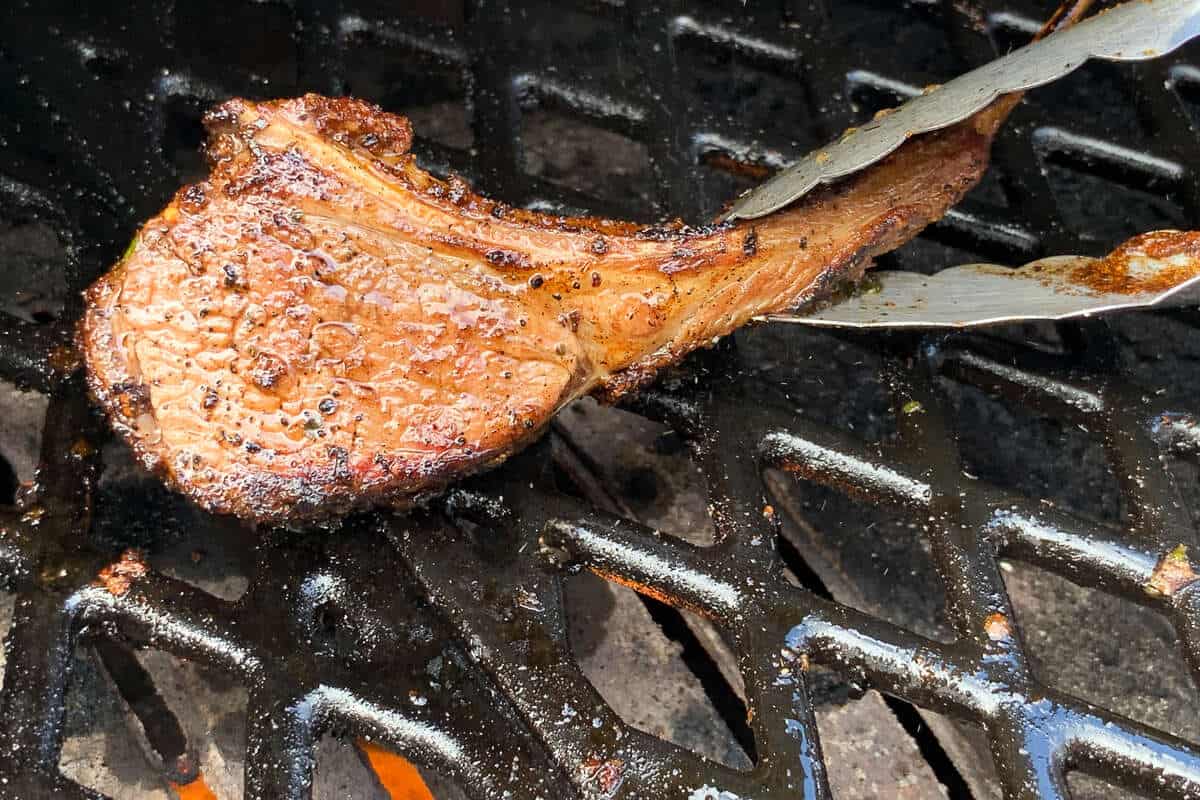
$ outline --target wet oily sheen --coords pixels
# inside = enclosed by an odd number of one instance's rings
[[[987,111],[953,128],[916,139],[870,170],[762,220],[701,228],[673,225],[648,227],[607,220],[549,216],[511,208],[478,196],[460,181],[440,182],[415,166],[408,121],[355,99],[312,96],[271,102],[229,101],[207,115],[209,179],[181,189],[162,212],[146,223],[123,260],[90,288],[80,335],[92,391],[115,427],[149,467],[207,509],[265,522],[322,518],[375,503],[403,504],[501,460],[537,435],[562,404],[593,391],[614,397],[647,381],[657,369],[759,315],[789,309],[820,294],[834,279],[861,272],[872,256],[897,247],[938,217],[981,177],[1001,112]]]

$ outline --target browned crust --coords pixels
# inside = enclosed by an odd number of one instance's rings
[[[456,177],[444,181],[419,168],[409,150],[412,134],[408,120],[383,111],[379,106],[353,98],[309,94],[295,100],[252,104],[240,99],[227,100],[204,117],[210,143],[206,151],[216,179],[222,171],[235,173],[245,152],[240,143],[252,133],[241,129],[240,121],[271,105],[278,109],[300,105],[299,119],[313,119],[318,130],[339,144],[380,165],[397,184],[418,194],[425,203],[477,225],[539,230],[555,234],[595,235],[652,242],[696,242],[717,237],[720,250],[726,250],[723,234],[734,229],[728,222],[695,227],[678,220],[652,225],[595,217],[555,215],[514,207],[475,193],[468,183]],[[488,245],[465,237],[438,241],[445,246],[460,246],[486,257]],[[237,192],[249,182],[273,182],[279,172],[264,170],[240,181],[230,181],[230,192]],[[294,187],[281,181],[277,189],[286,193]]]
[[[671,278],[714,281],[761,257],[758,228],[750,225],[689,228],[678,223],[650,228],[608,220],[549,216],[512,208],[476,195],[460,182],[440,182],[418,169],[407,151],[412,135],[407,122],[357,100],[309,96],[299,100],[253,106],[311,117],[317,130],[393,182],[419,195],[422,203],[463,220],[462,234],[447,236],[426,231],[399,231],[486,260],[499,271],[527,272],[545,264],[555,245],[585,250],[603,263],[621,262],[624,269],[650,267]],[[231,461],[217,481],[201,486],[182,480],[146,428],[157,425],[148,390],[123,358],[106,310],[123,282],[124,261],[90,287],[78,342],[87,356],[88,383],[95,399],[143,464],[208,510],[263,521],[324,518],[379,504],[410,505],[463,475],[492,466],[539,435],[550,416],[499,446],[464,454],[452,448],[416,464],[379,456],[377,475],[367,478],[349,468],[345,454],[287,470],[253,469]],[[290,166],[287,152],[252,151],[246,143],[253,133],[240,130],[254,114],[246,101],[234,100],[209,114],[211,179],[181,190],[157,220],[202,207],[209,192],[222,191],[229,197],[285,197],[298,190],[321,196],[335,188],[313,181]],[[871,257],[892,248],[915,234],[976,182],[984,167],[983,158],[970,164],[959,184],[931,187],[932,200],[923,206],[892,205],[830,253],[812,282],[800,285],[788,301],[794,305],[821,295],[832,284],[867,267]],[[573,381],[562,389],[560,404],[592,387],[609,400],[647,383],[660,368],[679,359],[700,342],[677,339],[603,377],[599,386]],[[977,122],[944,135],[964,152],[985,151],[996,123]],[[808,202],[833,206],[851,194],[857,180],[817,193]],[[516,230],[530,242],[529,252],[496,247]],[[548,280],[566,282],[561,271]]]
[[[122,277],[123,263],[85,290],[86,310],[76,333],[76,347],[87,354],[85,376],[89,392],[113,428],[131,448],[137,461],[171,488],[188,496],[207,512],[233,515],[246,520],[275,522],[330,519],[355,511],[383,505],[403,509],[418,505],[461,476],[469,465],[473,472],[500,464],[512,453],[540,436],[549,420],[529,431],[510,447],[458,458],[448,452],[447,457],[418,471],[388,471],[388,479],[364,485],[344,465],[314,466],[288,473],[253,470],[234,463],[218,483],[201,488],[181,480],[161,451],[139,435],[139,415],[154,413],[145,399],[148,393],[138,377],[131,375],[113,343],[113,334],[104,311],[107,299]]]

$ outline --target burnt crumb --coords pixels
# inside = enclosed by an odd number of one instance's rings
[[[250,375],[252,382],[262,390],[271,390],[276,387],[287,372],[287,365],[282,359],[267,353],[259,353],[255,358]]]
[[[133,549],[126,549],[118,561],[105,567],[99,574],[93,585],[102,587],[114,596],[119,597],[125,595],[130,589],[136,580],[146,576],[148,568],[140,551]]]
[[[271,224],[265,227],[267,232],[281,242],[298,249],[307,250],[315,246],[315,238],[311,231],[297,223],[303,217],[300,211],[293,209],[290,213],[286,214],[278,212],[272,215]]]
[[[496,203],[491,207],[490,214],[497,219],[502,219],[506,213],[506,207],[500,203]]]
[[[346,448],[340,446],[332,445],[327,448],[327,455],[334,462],[333,467],[333,476],[335,480],[344,481],[351,479],[351,472],[349,468],[349,454]]]
[[[209,410],[215,407],[219,401],[219,397],[213,390],[207,390],[204,395],[202,402],[202,406],[205,410]]]
[[[247,452],[252,454],[260,452],[263,449],[261,445],[256,442],[252,441],[246,441],[244,447]]]
[[[236,266],[232,264],[226,264],[221,268],[225,276],[224,281],[224,285],[228,288],[240,291],[248,289],[248,282],[244,280]]]
[[[318,405],[318,411],[323,415],[327,416],[333,414],[337,408],[337,401],[331,398],[323,398]]]
[[[535,274],[529,278],[528,284],[531,288],[536,289],[541,287],[544,283],[544,277],[540,274]]]
[[[199,184],[192,184],[183,191],[181,204],[188,212],[195,212],[200,210],[207,204],[207,197],[203,185]]]
[[[567,328],[573,332],[577,332],[580,320],[580,314],[578,310],[573,310],[568,313],[560,315],[558,319],[560,325]]]
[[[592,253],[596,255],[603,255],[607,254],[609,249],[607,241],[602,237],[598,237],[592,241],[590,248]]]
[[[150,395],[149,389],[145,384],[133,381],[114,384],[111,388],[111,392],[121,414],[128,419],[134,419],[151,410]]]
[[[800,249],[807,249],[808,245],[808,239],[806,236],[800,238],[799,245]]]
[[[379,142],[379,137],[373,133],[367,133],[361,137],[359,141],[360,145],[368,149],[375,147]]]
[[[747,256],[752,256],[756,254],[757,248],[758,235],[756,229],[751,229],[744,239],[742,245],[743,253]]]
[[[599,287],[601,284],[601,275],[598,271],[594,271],[591,275],[591,283],[592,287]]]
[[[525,254],[503,249],[496,248],[488,250],[485,254],[485,258],[492,264],[496,266],[507,267],[524,267],[528,265],[528,258]]]
[[[681,220],[677,219],[669,223],[639,229],[634,235],[638,240],[659,242],[680,241],[695,237],[706,237],[722,229],[730,228],[730,223],[725,223],[695,226],[684,225]]]

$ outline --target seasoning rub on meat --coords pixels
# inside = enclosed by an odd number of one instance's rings
[[[440,182],[417,167],[410,153],[409,122],[356,99],[310,96],[273,102],[229,101],[207,115],[209,179],[182,189],[162,212],[145,224],[126,256],[91,287],[80,336],[92,390],[118,430],[146,464],[206,509],[267,522],[325,517],[370,504],[406,502],[498,462],[534,438],[563,404],[592,391],[614,396],[640,385],[662,366],[763,314],[792,308],[909,239],[953,205],[984,173],[993,136],[1008,107],[1004,102],[952,128],[914,139],[877,166],[763,220],[698,228],[675,225],[648,227],[599,219],[555,217],[514,209],[476,195],[461,181]]]

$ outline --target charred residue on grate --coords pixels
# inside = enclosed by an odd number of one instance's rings
[[[1015,2],[1001,14],[947,2],[786,3],[781,12],[714,2],[646,9],[606,2],[495,4],[257,3],[236,10],[142,1],[124,12],[51,0],[7,6],[0,35],[1,258],[50,274],[31,285],[64,306],[1,319],[0,374],[50,400],[11,399],[32,421],[48,401],[37,487],[1,513],[0,566],[15,598],[0,716],[0,796],[87,796],[58,769],[83,708],[101,694],[115,726],[99,738],[115,751],[145,750],[145,786],[175,778],[181,753],[232,773],[206,775],[213,785],[257,797],[302,797],[353,784],[380,793],[353,747],[378,742],[421,765],[437,797],[786,797],[933,795],[938,784],[987,797],[999,782],[1012,797],[1115,796],[1186,796],[1200,791],[1200,758],[1177,711],[1193,702],[1197,625],[1193,508],[1195,444],[1193,314],[1138,315],[1107,324],[1006,331],[1004,337],[835,337],[795,329],[751,331],[673,371],[630,407],[664,428],[601,411],[585,424],[566,411],[548,440],[422,514],[357,516],[335,531],[254,535],[203,515],[145,481],[104,438],[62,348],[82,287],[124,249],[135,225],[200,168],[194,153],[201,110],[224,96],[349,90],[415,116],[422,160],[466,175],[505,201],[636,217],[710,217],[733,189],[874,110],[1007,49],[1050,11],[1050,2]],[[993,176],[964,205],[891,260],[908,268],[1102,248],[1133,226],[1196,223],[1195,50],[1138,68],[1092,66],[1061,87],[1032,95],[1000,139]],[[644,703],[604,669],[626,670],[644,641],[643,667],[679,676],[683,703]],[[1070,639],[1071,620],[1099,610],[1151,638],[1117,649],[1092,627]],[[222,708],[217,760],[200,708]],[[33,459],[4,454],[22,478]],[[887,706],[876,689],[913,704]],[[1113,673],[1084,687],[1089,670]],[[198,684],[220,695],[196,700]]]

